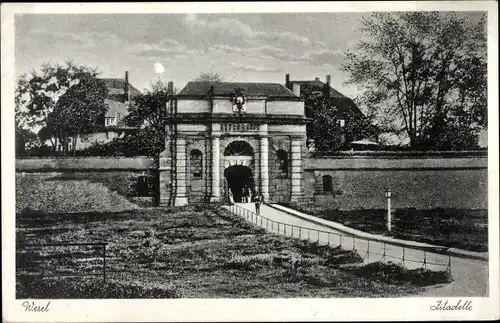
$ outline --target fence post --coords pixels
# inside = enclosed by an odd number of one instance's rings
[[[302,227],[299,227],[299,237],[301,240],[302,236]]]
[[[424,250],[424,259],[423,266],[425,270],[426,268],[426,250]]]
[[[382,261],[385,261],[386,255],[386,242],[384,242],[384,249],[382,257]]]
[[[318,229],[317,231],[317,242],[319,245],[319,233],[320,233]]]
[[[351,250],[356,250],[355,246],[355,242],[356,242],[354,235],[353,237],[353,249]]]
[[[286,237],[286,225],[284,222],[284,234]]]
[[[106,283],[106,245],[107,244],[103,243],[103,282]]]
[[[308,228],[308,241],[310,241],[310,235],[311,229]]]
[[[448,250],[448,266],[447,270],[449,275],[451,276],[451,253],[449,249]]]
[[[370,240],[366,240],[368,241],[367,254],[367,261],[369,264],[370,249]]]
[[[328,232],[327,235],[327,241],[329,247],[330,245],[330,232]]]
[[[404,268],[405,266],[405,247],[403,247],[403,253],[402,262]]]
[[[341,233],[340,236],[340,242],[339,247],[342,248],[342,239],[343,235]]]

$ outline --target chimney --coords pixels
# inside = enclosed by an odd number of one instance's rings
[[[300,91],[301,93],[300,88],[300,84],[294,83],[293,84],[293,92],[296,96],[300,97],[301,94]]]
[[[289,89],[290,89],[290,74],[286,74],[285,77],[285,87]]]
[[[169,81],[167,87],[167,92],[170,94],[174,94],[174,89],[173,82],[171,81]]]
[[[327,97],[330,97],[330,87],[331,77],[330,75],[326,75],[325,93],[326,98]]]
[[[320,81],[320,79],[321,78],[317,77],[316,76],[315,81]]]
[[[126,103],[129,103],[130,101],[129,81],[129,78],[128,71],[125,71],[125,81],[124,90]]]

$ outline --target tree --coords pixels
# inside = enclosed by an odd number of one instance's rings
[[[399,124],[408,136],[411,148],[430,149],[453,149],[470,147],[480,130],[486,126],[486,74],[486,46],[485,15],[476,24],[468,20],[465,16],[454,13],[422,12],[404,12],[402,13],[376,13],[363,21],[363,31],[367,38],[359,42],[356,51],[349,51],[346,56],[346,62],[342,67],[350,76],[348,83],[358,84],[364,87],[363,95],[365,103],[378,112],[378,117]],[[465,132],[468,138],[464,140]]]
[[[104,101],[108,93],[108,89],[104,82],[91,75],[83,75],[78,81],[78,83],[70,87],[59,99],[54,110],[50,115],[51,119],[56,119],[54,131],[64,134],[65,141],[71,133],[73,152],[74,155],[76,150],[76,140],[81,135],[91,132],[99,122],[105,114],[108,108]]]
[[[34,148],[39,145],[38,135],[28,129],[26,129],[16,126],[15,130],[16,148],[16,156],[24,156],[27,150]]]
[[[57,104],[62,95],[71,87],[79,83],[79,80],[90,77],[96,77],[98,73],[96,69],[76,65],[71,61],[67,61],[65,66],[59,65],[44,64],[40,72],[34,71],[28,74],[21,75],[17,81],[15,97],[16,124],[20,127],[41,128],[40,130],[42,135],[40,139],[49,139],[54,150],[56,147],[56,141],[64,142],[64,139],[59,131],[63,126],[62,122],[68,122],[68,120],[63,118],[58,114],[53,114]]]
[[[201,74],[196,78],[195,77],[195,81],[205,81],[218,82],[222,82],[223,80],[222,76],[221,75],[217,73],[204,72]]]
[[[147,142],[148,146],[163,150],[167,134],[166,119],[172,97],[172,93],[168,93],[167,86],[159,81],[150,85],[151,89],[143,94],[139,94],[134,99],[134,103],[129,107],[128,114],[125,118],[126,124],[133,127],[142,128],[140,139],[142,143]],[[139,140],[138,136],[127,137],[127,140]]]
[[[354,109],[355,104],[348,98],[331,98],[328,96],[315,94],[307,87],[301,90],[304,98],[304,103],[306,110],[306,117],[311,118],[312,122],[306,126],[308,143],[313,143],[316,150],[322,152],[329,152],[337,150],[343,147],[346,143],[370,137],[375,135],[376,131],[372,125],[370,118],[365,116]],[[339,124],[342,119],[344,124]]]

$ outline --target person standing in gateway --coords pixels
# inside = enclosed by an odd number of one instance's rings
[[[259,215],[260,213],[260,208],[261,204],[263,201],[263,197],[259,191],[257,191],[254,197],[255,207],[256,214]]]

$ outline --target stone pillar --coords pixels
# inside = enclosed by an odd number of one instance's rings
[[[299,201],[303,197],[302,184],[302,157],[301,152],[302,142],[302,138],[292,138],[291,145],[291,201]]]
[[[188,201],[186,187],[186,140],[183,138],[178,138],[176,141],[176,179],[175,198],[174,205],[179,206],[188,204]]]
[[[269,201],[269,187],[268,152],[268,137],[261,137],[260,140],[260,192],[263,196],[265,201]]]
[[[158,170],[159,174],[159,206],[167,206],[171,205],[171,201],[172,169],[171,165],[172,161],[170,149],[169,144],[169,141],[166,145],[166,149],[159,155],[159,166]]]
[[[220,135],[212,133],[212,188],[211,192],[212,192],[210,201],[217,202],[220,200]]]

